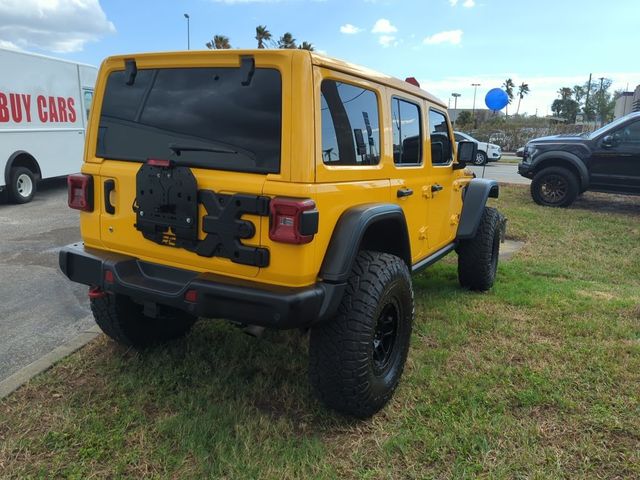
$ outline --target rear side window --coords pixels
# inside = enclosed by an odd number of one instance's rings
[[[452,161],[452,145],[446,117],[443,113],[433,110],[429,110],[429,122],[431,146],[432,165],[446,165]]]
[[[332,80],[324,80],[321,85],[322,154],[324,163],[330,165],[375,165],[379,163],[380,157],[380,137],[378,103],[376,94],[370,90],[345,83]]]
[[[244,85],[246,78],[240,68],[169,68],[139,70],[132,85],[127,85],[124,71],[112,72],[108,79],[102,106],[96,154],[101,157],[120,160],[145,161],[150,158],[174,159],[181,164],[204,168],[261,173],[277,173],[280,169],[282,92],[280,72],[275,69],[256,68],[249,85]]]
[[[421,112],[418,105],[393,97],[392,102],[393,142],[393,149],[394,163],[397,165],[416,165],[422,163],[422,143]]]

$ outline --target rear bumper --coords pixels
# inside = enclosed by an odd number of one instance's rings
[[[149,303],[175,307],[197,316],[223,318],[244,323],[282,329],[306,327],[332,317],[336,312],[346,285],[342,283],[329,283],[319,282],[312,286],[301,288],[292,288],[266,285],[209,274],[204,274],[142,261],[137,258],[84,247],[82,243],[65,246],[59,253],[59,263],[62,271],[71,281],[103,289],[107,293],[115,293],[125,295],[140,303]],[[185,294],[192,290],[197,291],[197,299],[193,302],[185,300]],[[105,275],[112,278],[107,282]]]

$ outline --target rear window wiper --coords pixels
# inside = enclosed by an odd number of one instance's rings
[[[183,151],[208,152],[216,153],[233,154],[238,154],[238,152],[234,150],[229,149],[208,147],[200,146],[184,145],[174,144],[169,144],[169,149],[173,151],[178,157]]]

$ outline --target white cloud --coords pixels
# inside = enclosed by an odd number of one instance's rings
[[[347,23],[347,24],[341,26],[340,28],[340,32],[344,34],[356,34],[362,31],[362,29],[351,24]]]
[[[389,35],[381,35],[379,38],[379,43],[385,47],[396,46],[398,43],[395,36]]]
[[[396,27],[387,19],[382,18],[377,20],[372,29],[372,33],[379,34],[387,34],[394,33],[398,31]]]
[[[423,41],[424,44],[429,45],[448,43],[455,45],[461,44],[462,39],[463,31],[458,29],[458,30],[445,31],[437,33],[433,35],[426,37]]]
[[[115,26],[107,18],[100,5],[99,0],[0,0],[0,44],[13,46],[21,49],[37,48],[62,53],[82,50],[86,42],[97,41],[101,36],[116,32]]]
[[[471,8],[475,6],[476,5],[475,0],[465,0],[462,6],[466,8]],[[449,0],[451,7],[456,7],[457,5],[459,0]]]
[[[0,39],[0,48],[10,49],[15,50],[20,50],[20,48],[12,42],[3,40]]]

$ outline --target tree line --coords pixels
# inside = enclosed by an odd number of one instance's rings
[[[254,38],[257,42],[257,49],[273,48],[286,49],[298,49],[314,51],[314,47],[312,43],[304,41],[300,44],[296,44],[296,40],[290,32],[285,33],[276,40],[268,29],[266,25],[260,25],[256,27],[256,34]],[[232,49],[229,37],[222,35],[214,35],[213,39],[204,45],[209,49]]]
[[[566,119],[567,123],[575,123],[577,115],[582,112],[584,121],[593,121],[598,120],[604,124],[612,120],[615,106],[615,101],[622,91],[617,91],[612,94],[609,90],[612,84],[612,80],[604,77],[598,79],[600,81],[588,81],[581,85],[575,85],[572,87],[563,87],[558,90],[558,94],[559,98],[552,103],[551,109],[554,115]]]

